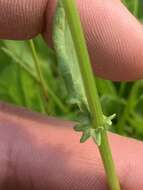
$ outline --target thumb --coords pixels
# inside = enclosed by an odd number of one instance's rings
[[[143,29],[141,25],[119,0],[77,0],[77,3],[85,33],[86,38],[92,63],[95,71],[98,75],[106,79],[117,80],[134,80],[142,78],[143,74]],[[52,22],[56,4],[56,0],[30,0],[32,1],[23,0],[19,1],[15,0],[0,0],[0,38],[7,39],[28,39],[33,37],[42,32],[46,40],[49,42],[51,38]]]
[[[77,3],[85,33],[86,38],[92,63],[96,73],[101,77],[106,79],[117,80],[134,80],[142,78],[143,74],[143,29],[141,25],[137,20],[127,9],[119,0],[83,0],[77,0]],[[45,39],[49,42],[51,38],[51,32],[48,31],[51,27],[56,4],[56,0],[49,0],[47,12],[47,21],[46,29],[44,33]]]

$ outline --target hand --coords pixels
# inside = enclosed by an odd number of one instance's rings
[[[36,189],[41,190],[48,189],[52,190],[61,189],[76,189],[80,190],[89,189],[107,189],[104,172],[96,146],[89,141],[84,146],[79,143],[79,135],[75,134],[70,127],[74,124],[61,122],[57,120],[44,119],[39,116],[30,114],[22,111],[8,108],[2,106],[0,116],[0,187],[5,190],[17,189],[32,190]],[[97,74],[107,79],[122,80],[134,80],[143,77],[143,56],[142,52],[143,48],[143,33],[141,24],[136,20],[118,0],[108,0],[106,1],[98,0],[84,0],[77,0],[82,21],[85,31],[88,46],[92,62]],[[22,0],[18,1],[14,0],[0,0],[0,39],[29,39],[41,32],[48,43],[51,38],[51,30],[52,16],[55,9],[55,4],[54,0]],[[131,190],[142,189],[143,185],[143,170],[142,165],[143,145],[139,142],[110,134],[110,139],[119,177],[122,185],[122,190]]]
[[[107,1],[99,0],[77,0],[78,6],[81,16],[83,26],[85,30],[86,37],[93,66],[97,74],[102,77],[107,79],[118,80],[132,80],[139,79],[143,77],[143,28],[141,24],[137,21],[119,0],[105,0]],[[56,4],[56,0],[11,0],[0,0],[0,38],[15,39],[26,39],[31,38],[35,36],[39,33],[43,33],[43,35],[48,42],[50,41],[51,37],[51,31],[52,19]]]
[[[3,190],[48,190],[71,190],[69,189],[78,190],[84,190],[88,189],[93,190],[107,190],[105,174],[97,148],[92,141],[88,141],[84,145],[79,143],[80,135],[72,130],[73,123],[65,122],[51,118],[47,118],[38,114],[31,113],[24,110],[15,108],[1,104],[0,105],[0,189]],[[121,184],[123,190],[141,190],[143,186],[143,167],[142,163],[143,155],[143,144],[140,142],[115,135],[109,134],[113,154]]]

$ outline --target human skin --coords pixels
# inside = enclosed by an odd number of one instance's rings
[[[87,141],[84,145],[79,143],[80,134],[74,132],[72,128],[74,124],[73,123],[53,118],[48,118],[36,113],[29,112],[23,109],[17,108],[7,105],[1,103],[0,106],[0,189],[5,190],[48,190],[46,189],[55,190],[84,190],[88,189],[93,190],[107,190],[106,178],[101,160],[97,147],[92,141]],[[143,186],[143,167],[142,163],[143,157],[143,143],[137,141],[108,133],[113,155],[116,165],[117,172],[120,179],[122,190],[141,190]]]
[[[142,78],[143,74],[143,28],[141,24],[135,18],[123,5],[119,0],[81,0],[77,0],[77,2],[82,22],[85,32],[90,55],[93,66],[97,74],[102,77],[107,79],[118,80],[134,80]],[[28,39],[33,37],[42,32],[45,38],[49,42],[51,38],[52,24],[52,19],[56,4],[56,0],[9,0],[0,0],[0,38],[13,39]]]
[[[97,189],[102,190],[107,189],[105,174],[97,148],[90,140],[84,145],[79,144],[79,134],[74,133],[72,129],[73,123],[48,118],[17,109],[2,105],[0,107],[0,189],[9,190],[9,189],[40,190],[48,189],[53,190],[72,190]],[[141,24],[136,20],[118,0],[89,0],[77,0],[77,3],[85,33],[93,67],[95,71],[98,75],[107,79],[118,80],[133,80],[142,78],[143,74],[143,33]],[[56,1],[52,0],[0,0],[0,39],[7,39],[23,40],[33,38],[40,33],[44,36],[45,40],[52,45],[51,37],[52,19],[55,9]],[[109,137],[113,154],[121,184],[123,190],[131,190],[142,189],[143,185],[143,168],[142,164],[143,156],[143,144],[137,141],[125,138],[109,133]]]

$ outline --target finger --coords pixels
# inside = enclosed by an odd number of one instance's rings
[[[89,4],[89,0],[82,0],[84,1],[77,0],[78,5],[81,16],[82,21],[84,28],[91,58],[94,68],[97,74],[107,79],[118,80],[133,80],[142,78],[143,74],[143,35],[143,31],[141,25],[118,0],[107,0],[109,1],[91,0]],[[46,39],[51,39],[51,32],[49,32],[52,28],[51,24],[53,15],[55,9],[56,1],[51,0],[47,0],[25,1],[27,0],[18,1],[14,0],[10,1],[4,0],[0,0],[0,7],[2,7],[2,11],[0,13],[0,38],[19,39],[25,39],[30,38],[34,36],[43,30]]]
[[[123,137],[114,135],[110,135],[110,141],[112,149],[114,159],[119,173],[121,184],[121,189],[126,190],[135,190],[136,188],[141,189],[143,186],[143,168],[141,165],[143,158],[143,143],[132,139],[130,139]]]
[[[38,114],[34,114],[26,111],[1,104],[0,107],[0,144],[4,144],[6,148],[4,155],[0,154],[0,166],[2,159],[5,161],[5,166],[4,180],[0,180],[0,187],[4,190],[18,189],[23,190],[44,190],[48,189],[53,190],[62,189],[87,189],[88,183],[91,190],[93,189],[93,185],[99,189],[106,189],[103,169],[96,147],[93,155],[85,156],[89,149],[79,144],[79,137],[72,130],[73,123],[43,117]],[[94,175],[91,165],[95,162],[94,169]],[[7,158],[5,160],[4,158],[5,153]],[[0,146],[0,152],[3,147]],[[2,174],[1,169],[0,174]]]
[[[106,190],[107,188],[105,175],[101,160],[96,146],[90,141],[89,141],[83,145],[79,143],[79,135],[72,131],[73,123],[48,118],[19,109],[6,106],[1,104],[0,109],[0,145],[7,144],[8,148],[6,152],[7,158],[7,167],[4,180],[0,179],[0,184],[3,190],[16,189],[33,190],[35,189],[40,190],[51,189],[49,190],[66,189],[76,189],[81,190],[88,189],[92,190],[97,189]],[[110,134],[110,141],[115,162],[118,174],[121,184],[123,190],[131,190],[142,189],[143,185],[143,167],[142,163],[143,155],[143,144],[137,141],[125,138]],[[2,160],[5,160],[4,154],[0,154],[0,165]],[[0,146],[0,151],[3,150],[3,146]],[[0,169],[0,174],[3,172]]]
[[[44,16],[48,0],[28,0],[30,1],[24,0],[0,0],[0,10],[1,8],[0,15],[0,38],[11,39],[28,39],[33,37],[38,34],[43,30],[44,24]]]
[[[139,79],[143,77],[143,29],[140,23],[136,19],[119,0],[109,0],[105,1],[99,0],[83,0],[84,1],[77,0],[78,6],[81,16],[82,22],[85,32],[90,55],[93,66],[97,75],[106,79],[117,80],[132,80]],[[48,22],[47,29],[44,34],[48,42],[51,37],[51,33],[49,33],[49,25],[52,25],[52,15],[54,14],[55,6],[53,0],[49,0],[49,5],[48,3],[49,10],[47,18],[47,24]]]

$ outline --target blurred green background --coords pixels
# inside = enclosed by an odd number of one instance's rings
[[[15,105],[27,107],[28,109],[45,114],[65,118],[63,119],[78,120],[78,108],[67,103],[68,96],[66,90],[65,85],[58,69],[58,68],[54,53],[45,43],[41,37],[41,35],[32,41],[0,41],[0,100],[11,103]],[[103,110],[106,115],[110,115],[117,112],[117,116],[111,129],[111,131],[124,135],[143,140],[143,80],[127,83],[115,83],[106,80],[98,79],[97,82]],[[125,5],[129,8],[130,11],[142,21],[143,19],[143,0],[124,0]],[[39,59],[40,66],[36,63]]]

